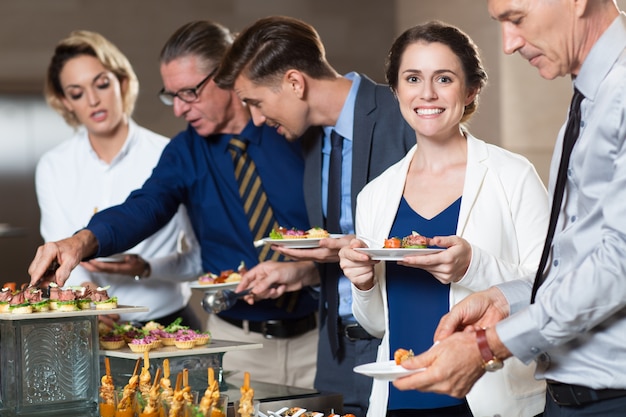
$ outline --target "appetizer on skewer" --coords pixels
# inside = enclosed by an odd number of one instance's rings
[[[241,397],[239,401],[239,407],[237,411],[241,417],[251,417],[255,415],[254,404],[254,389],[250,385],[250,376],[249,372],[244,372],[244,381],[242,386],[240,389]]]

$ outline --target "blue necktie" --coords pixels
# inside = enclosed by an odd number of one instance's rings
[[[328,185],[326,227],[329,233],[343,233],[340,226],[341,208],[341,187],[343,138],[334,129],[331,133],[331,149],[329,166]],[[324,296],[327,306],[327,329],[332,352],[335,357],[338,354],[339,348],[338,319],[339,321],[338,310],[339,303],[338,288],[338,281],[342,272],[338,264],[328,264],[325,269],[326,273],[324,277]]]

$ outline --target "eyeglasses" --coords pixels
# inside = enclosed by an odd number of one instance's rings
[[[217,71],[218,67],[216,67],[201,81],[193,88],[188,88],[182,89],[174,93],[167,91],[163,88],[160,90],[159,95],[160,100],[166,105],[171,106],[174,104],[174,99],[177,97],[182,101],[186,103],[192,103],[198,100],[198,90],[206,83],[210,80]]]

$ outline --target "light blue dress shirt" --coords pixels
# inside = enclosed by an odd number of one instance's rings
[[[333,129],[344,138],[342,156],[341,201],[341,211],[340,224],[343,234],[354,234],[354,224],[352,214],[351,187],[352,177],[352,147],[354,119],[354,111],[357,94],[361,79],[360,75],[352,71],[344,76],[352,81],[352,85],[335,126],[327,126],[323,128],[324,134],[322,150],[322,200],[324,215],[326,216],[328,189],[328,181],[329,163],[331,147],[330,136]],[[338,283],[339,297],[339,315],[343,321],[354,321],[351,310],[352,299],[351,294],[351,283],[345,276],[341,276]]]
[[[585,96],[581,106],[582,119],[580,136],[573,150],[569,166],[565,196],[554,238],[547,279],[539,289],[535,303],[529,306],[530,284],[514,281],[499,286],[509,301],[513,315],[498,324],[496,330],[501,340],[515,356],[526,362],[538,359],[538,377],[596,388],[626,388],[626,14],[621,13],[592,48],[574,82],[574,86]],[[560,157],[564,129],[562,128],[551,165],[550,189],[553,190]]]

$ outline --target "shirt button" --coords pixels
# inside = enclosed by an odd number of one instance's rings
[[[571,215],[571,222],[575,222],[577,218],[574,214],[572,217]]]
[[[568,176],[572,176],[572,169],[570,168],[568,168],[567,172]]]
[[[530,349],[533,354],[537,354],[541,351],[536,347],[531,347],[531,349]]]
[[[559,263],[559,262],[558,260],[554,260],[553,262],[553,266],[557,267]]]

